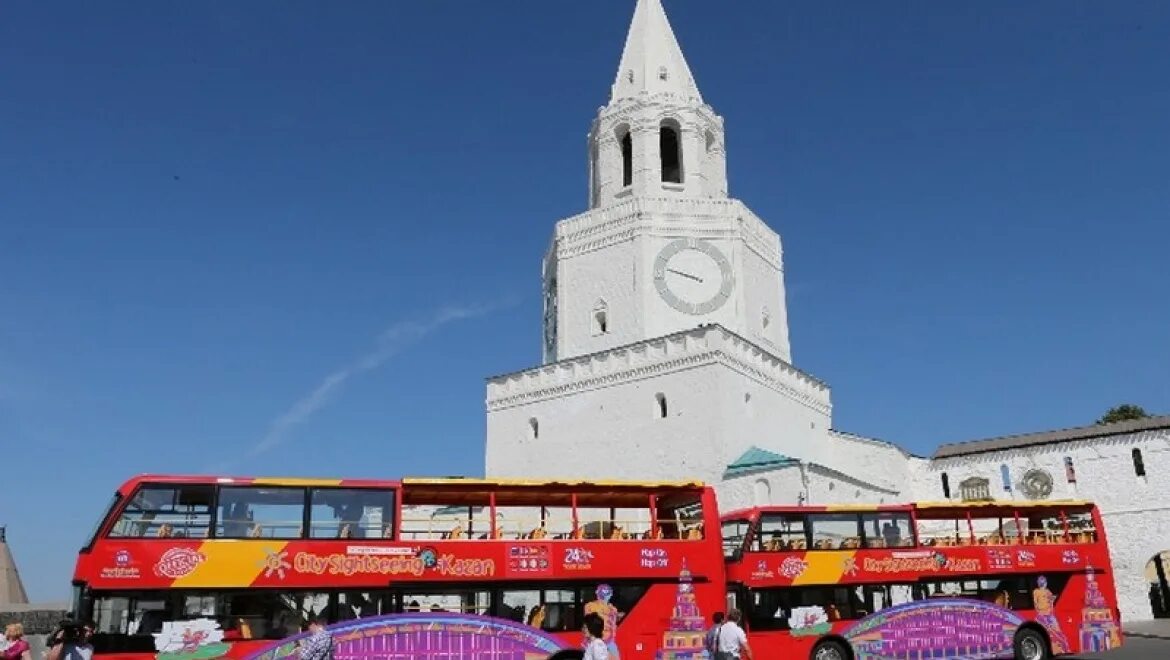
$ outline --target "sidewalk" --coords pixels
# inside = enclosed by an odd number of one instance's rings
[[[1123,624],[1123,631],[1125,635],[1129,636],[1154,639],[1170,640],[1170,619],[1161,619],[1157,620],[1141,621],[1127,624]]]

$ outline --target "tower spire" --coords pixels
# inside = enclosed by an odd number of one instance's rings
[[[620,99],[636,97],[643,93],[670,93],[682,99],[702,103],[701,96],[660,0],[637,0],[636,6],[611,94],[611,103]]]
[[[0,607],[8,605],[21,605],[28,604],[28,599],[14,560],[6,541],[6,530],[5,526],[0,526]]]

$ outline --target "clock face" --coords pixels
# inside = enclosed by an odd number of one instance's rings
[[[665,246],[658,254],[654,268],[654,277],[656,289],[665,302],[678,311],[694,315],[708,314],[720,308],[729,298],[734,284],[730,263],[724,254],[712,244],[698,239],[689,238],[675,240]]]

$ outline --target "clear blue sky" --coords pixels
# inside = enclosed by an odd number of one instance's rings
[[[33,598],[64,599],[75,551],[118,482],[141,471],[363,476],[481,473],[484,377],[539,362],[540,259],[556,219],[584,210],[586,133],[595,109],[606,102],[634,2],[587,2],[431,0],[426,2],[48,3],[26,0],[0,6],[0,442],[6,459],[0,513]],[[1170,277],[1170,4],[1163,2],[811,2],[666,0],[667,9],[705,98],[727,119],[731,189],[783,235],[795,363],[833,385],[836,428],[895,441],[922,454],[942,442],[1084,424],[1122,400],[1170,413],[1170,307],[1165,303]]]

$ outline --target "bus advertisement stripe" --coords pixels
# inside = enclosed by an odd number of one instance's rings
[[[270,542],[217,540],[204,542],[200,547],[197,563],[191,571],[175,579],[172,587],[248,587],[267,571],[271,574],[281,564],[287,565],[285,554],[288,541],[276,540]]]
[[[831,584],[839,583],[843,575],[855,560],[855,551],[848,551],[837,550],[820,552],[814,551],[806,552],[804,559],[807,565],[803,571],[793,579],[792,585]]]

